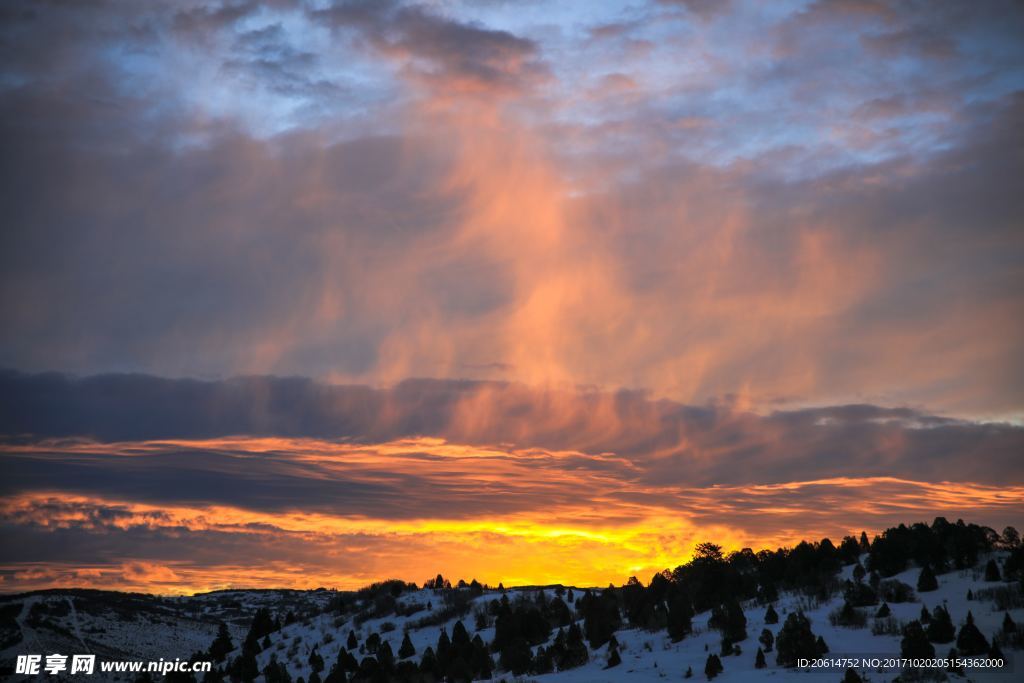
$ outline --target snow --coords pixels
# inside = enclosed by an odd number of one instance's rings
[[[293,680],[310,678],[309,654],[316,645],[325,664],[325,676],[353,629],[362,644],[375,631],[396,655],[406,630],[416,650],[413,660],[418,662],[426,646],[435,647],[442,627],[451,635],[457,619],[417,629],[416,622],[445,608],[442,595],[430,589],[403,593],[397,600],[400,606],[433,604],[431,612],[424,609],[407,616],[389,615],[356,624],[352,615],[340,616],[322,611],[335,594],[330,591],[228,591],[181,598],[126,597],[122,594],[56,591],[0,598],[0,605],[17,600],[23,604],[16,621],[24,640],[0,652],[0,661],[11,662],[17,653],[81,653],[84,646],[102,657],[122,659],[188,658],[193,652],[206,649],[213,640],[219,621],[227,622],[234,645],[240,648],[255,609],[264,605],[281,617],[290,609],[299,614],[312,614],[269,635],[270,646],[256,657],[261,670],[273,656],[287,665]],[[862,608],[869,616],[866,628],[854,629],[830,625],[829,613],[843,606],[840,593],[827,602],[815,604],[806,597],[784,592],[775,604],[780,623],[764,625],[765,605],[744,603],[748,638],[740,643],[741,655],[721,657],[724,669],[716,681],[842,680],[842,672],[801,672],[776,666],[774,650],[766,653],[767,669],[753,668],[761,629],[767,628],[777,635],[789,612],[803,608],[816,635],[822,635],[831,650],[830,655],[899,656],[900,636],[871,634],[874,608]],[[679,643],[671,643],[665,631],[653,632],[624,628],[616,633],[623,664],[606,670],[607,647],[590,652],[590,663],[576,669],[517,679],[505,672],[495,672],[495,679],[537,681],[541,683],[612,683],[620,681],[680,681],[689,666],[696,680],[705,680],[703,670],[708,653],[719,654],[720,634],[708,627],[709,611],[694,616],[692,634]],[[980,562],[978,568],[938,575],[939,590],[916,595],[914,602],[889,604],[893,617],[903,622],[918,618],[923,604],[930,611],[938,604],[946,605],[958,629],[970,609],[980,630],[989,639],[1001,629],[1004,612],[996,610],[992,601],[967,601],[966,594],[999,585],[984,582]],[[969,671],[969,680],[1021,680],[1022,652],[1004,649],[1004,655],[1014,663],[1007,672]],[[475,598],[462,621],[472,637],[476,633],[473,612],[502,597],[496,590]],[[29,626],[29,614],[38,603],[54,606],[43,625]],[[898,673],[860,672],[874,683],[892,681]],[[920,570],[914,568],[892,577],[914,587]],[[536,588],[507,590],[509,600],[536,595]],[[1024,608],[1009,611],[1017,624],[1024,624]],[[478,631],[486,643],[494,638],[492,626]],[[936,656],[946,656],[950,645],[936,645]],[[852,565],[843,569],[842,578],[851,576]],[[950,680],[966,680],[951,674]]]

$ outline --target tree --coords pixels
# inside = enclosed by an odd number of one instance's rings
[[[1003,634],[1010,635],[1017,631],[1017,626],[1007,610],[1004,615],[1002,627]]]
[[[932,612],[932,618],[926,629],[927,636],[930,642],[937,643],[948,643],[954,640],[956,633],[950,616],[948,612],[942,605],[937,605]]]
[[[525,638],[519,636],[512,640],[506,647],[502,649],[500,656],[500,664],[501,668],[506,670],[517,676],[520,676],[528,672],[531,667],[532,661],[532,653],[529,645]]]
[[[226,657],[234,648],[229,632],[225,623],[221,622],[218,627],[218,631],[216,636],[209,649],[209,653],[213,661],[220,663],[224,661]]]
[[[769,629],[765,628],[762,631],[759,637],[759,641],[763,647],[765,652],[771,652],[774,645],[774,636]]]
[[[996,582],[1001,580],[1001,573],[995,559],[989,559],[985,568],[985,582]]]
[[[400,659],[406,659],[415,655],[415,648],[412,643],[407,632],[404,635],[402,642],[398,651],[398,655]]]
[[[354,631],[355,630],[350,630],[347,640],[346,645],[347,650],[355,650],[358,646],[358,640]]]
[[[673,642],[678,642],[691,632],[692,628],[691,624],[693,613],[693,608],[687,596],[680,591],[674,596],[669,604],[667,619],[667,626],[668,634]]]
[[[583,634],[578,624],[574,622],[570,625],[564,644],[564,650],[562,657],[558,663],[558,669],[563,670],[578,667],[588,662],[589,654],[586,645],[583,640]]]
[[[847,669],[841,683],[863,683],[863,680],[856,670],[852,668],[847,668]]]
[[[855,581],[860,582],[862,581],[866,574],[866,571],[861,563],[858,561],[853,568],[852,575]]]
[[[918,592],[928,592],[937,590],[938,586],[937,580],[929,565],[925,565],[920,572],[917,583],[917,588]]]
[[[818,635],[816,641],[816,649],[818,656],[823,655],[828,653],[829,649],[824,638],[820,635]]]
[[[922,605],[919,621],[924,625],[930,624],[931,619],[931,615],[927,609],[925,605]]]
[[[980,631],[975,624],[972,613],[969,610],[966,622],[961,628],[957,636],[956,647],[961,654],[966,657],[971,657],[985,654],[989,649],[989,644],[984,636]]]
[[[801,612],[793,612],[788,615],[785,623],[776,638],[777,664],[786,667],[795,667],[798,659],[814,659],[818,654],[818,646],[807,617]]]
[[[725,603],[713,609],[708,622],[709,627],[719,630],[724,638],[732,643],[744,641],[747,637],[746,628],[746,619],[741,606],[736,598],[732,598]]]
[[[710,654],[706,660],[705,669],[705,674],[708,680],[715,678],[720,673],[724,670],[723,666],[720,659],[717,655]]]
[[[886,618],[891,615],[891,611],[887,603],[884,601],[875,614],[875,618]]]
[[[322,658],[318,651],[318,649],[315,645],[312,651],[311,651],[308,659],[308,663],[314,672],[318,672],[324,670],[324,663]]]
[[[769,604],[764,617],[764,624],[777,624],[779,620],[779,616],[775,610],[773,605]]]
[[[920,622],[915,620],[908,623],[903,629],[901,643],[901,657],[913,659],[918,658],[922,659],[935,657],[935,651],[934,646],[930,643]]]
[[[764,651],[759,647],[757,650],[755,658],[755,669],[761,669],[766,668],[767,664],[766,663]]]
[[[613,648],[611,652],[605,668],[609,669],[620,665],[622,660],[617,649]]]
[[[621,625],[621,618],[615,593],[610,589],[606,589],[598,595],[580,600],[584,618],[584,630],[591,647],[596,649],[607,642],[612,635]]]

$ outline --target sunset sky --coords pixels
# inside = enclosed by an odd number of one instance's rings
[[[71,585],[182,593],[232,586],[356,587],[390,577],[420,582],[437,574],[486,582],[606,584],[680,565],[700,540],[757,550],[943,516],[1024,529],[1024,12],[1019,2],[633,0],[555,3],[548,0],[55,2],[13,0],[0,13],[0,592]]]

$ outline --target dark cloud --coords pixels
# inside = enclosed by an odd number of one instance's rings
[[[445,91],[495,93],[506,91],[517,92],[531,88],[549,77],[549,70],[540,57],[538,44],[503,30],[497,30],[441,16],[421,6],[401,4],[393,1],[348,0],[334,3],[329,8],[312,10],[312,16],[336,29],[355,29],[359,39],[365,40],[383,54],[403,61],[410,73]]]
[[[206,439],[234,435],[343,439],[370,444],[423,436],[483,447],[495,444],[623,457],[628,465],[587,457],[566,461],[593,473],[612,469],[626,480],[687,485],[770,483],[844,476],[894,476],[934,482],[960,479],[990,483],[1018,481],[1022,474],[1017,457],[1024,446],[1024,429],[1006,424],[980,424],[933,416],[912,409],[854,405],[782,411],[760,416],[727,406],[687,406],[634,392],[546,391],[508,383],[428,380],[409,380],[389,389],[325,384],[298,378],[250,377],[219,381],[170,380],[138,375],[108,375],[78,379],[56,374],[34,375],[7,372],[0,376],[0,431],[14,439],[86,437],[108,442],[171,439]],[[108,460],[100,447],[83,461],[21,461],[9,453],[9,493],[22,486],[46,490],[48,481],[58,488],[85,481],[85,470],[120,491],[160,491],[168,477],[187,477],[191,467],[209,471],[209,489],[196,485],[197,497],[210,500],[233,478],[257,477],[245,494],[285,507],[292,501],[333,500],[347,485],[343,477],[327,483],[290,461],[287,453],[261,459],[263,471],[247,472],[250,462],[228,453],[210,453],[206,461],[186,453]],[[364,493],[352,488],[353,502],[373,495],[400,503],[400,491],[413,484],[400,475],[383,472]]]

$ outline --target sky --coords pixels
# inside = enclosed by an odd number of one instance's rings
[[[420,582],[437,574],[486,582],[606,584],[676,566],[703,540],[756,550],[945,516],[995,527],[1024,523],[1024,254],[1024,11],[1017,2],[647,0],[555,3],[547,0],[60,2],[14,0],[0,13],[0,592],[79,584],[178,594],[231,586],[357,587],[388,577]]]

